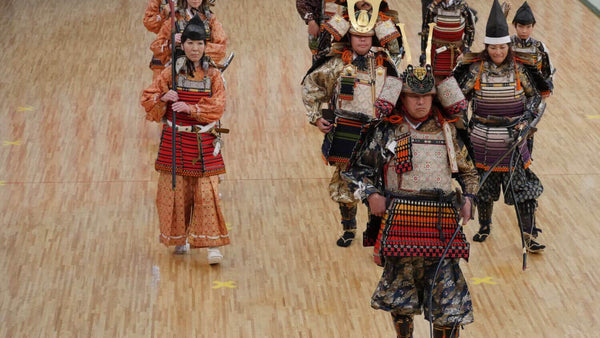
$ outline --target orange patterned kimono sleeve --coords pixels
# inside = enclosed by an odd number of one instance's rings
[[[154,56],[160,60],[164,65],[170,60],[171,56],[171,45],[170,47],[171,39],[171,21],[166,19],[163,23],[160,29],[154,42],[151,44],[150,49],[154,54]]]
[[[143,20],[143,23],[147,30],[153,33],[157,34],[160,30],[165,19],[162,15],[160,7],[161,0],[148,0],[147,6]]]
[[[216,17],[213,13],[211,17],[209,22],[211,33],[211,41],[207,44],[205,54],[210,56],[212,60],[218,63],[222,61],[225,57],[228,38],[221,24],[217,21]]]
[[[153,82],[149,87],[144,90],[141,96],[141,104],[144,108],[146,112],[146,119],[150,121],[160,122],[166,111],[166,103],[159,99],[169,90],[172,79],[171,78],[171,67],[166,67],[161,73]]]
[[[225,107],[226,97],[224,84],[219,71],[214,68],[209,68],[208,74],[211,79],[212,87],[212,95],[209,97],[202,97],[197,104],[192,106],[192,111],[190,115],[201,123],[210,123],[219,120],[223,115]]]

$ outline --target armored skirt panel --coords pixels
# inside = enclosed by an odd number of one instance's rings
[[[470,137],[474,153],[474,161],[477,168],[489,170],[494,163],[504,154],[508,151],[515,139],[514,125],[506,127],[500,127],[488,126],[478,123],[474,123]],[[516,159],[508,153],[493,170],[495,172],[508,172],[512,163],[517,163]],[[524,140],[518,147],[519,152],[513,156],[521,156],[525,168],[529,167],[531,160],[530,152]]]
[[[383,260],[386,256],[423,257],[441,257],[445,249],[456,230],[459,229],[446,256],[469,259],[469,246],[458,222],[457,197],[452,191],[451,176],[447,149],[443,132],[422,132],[412,129],[408,133],[400,135],[395,141],[387,145],[388,149],[393,148],[396,155],[385,167],[386,194],[390,202],[382,224],[374,252]],[[436,190],[435,194],[430,192]]]
[[[481,78],[481,88],[475,92],[473,103],[473,111],[475,116],[488,120],[495,120],[496,122],[491,124],[481,123],[475,117],[470,137],[473,148],[475,165],[479,168],[487,170],[504,154],[508,151],[515,139],[514,130],[517,118],[523,115],[525,98],[523,89],[517,88],[514,72],[508,75],[492,77],[483,74]],[[526,169],[531,164],[531,158],[529,150],[524,141],[518,148]],[[509,172],[511,159],[510,153],[492,171]],[[516,163],[513,157],[512,162]]]
[[[164,124],[160,144],[158,157],[155,163],[155,167],[157,171],[172,172],[172,146],[174,141],[175,143],[175,156],[176,174],[182,176],[203,177],[217,175],[225,173],[225,166],[221,154],[214,154],[216,138],[212,133],[203,133],[195,132],[177,131],[175,141],[173,139],[172,120],[172,111],[171,104],[169,104],[165,116],[169,123]],[[198,103],[199,99],[204,96],[210,96],[210,92],[194,91],[184,90],[178,90],[179,99],[189,104],[194,104]],[[203,126],[188,115],[183,113],[176,113],[176,125],[181,127],[194,126],[194,130]]]
[[[458,212],[456,204],[456,196],[450,194],[440,198],[415,196],[408,195],[404,196],[399,195],[393,198],[382,221],[382,224],[374,250],[379,259],[383,263],[386,257],[434,257],[438,258],[442,256],[452,237],[458,229],[456,236],[452,241],[446,257],[469,259],[469,245],[458,221]]]
[[[465,27],[465,22],[461,15],[460,10],[444,10],[440,9],[435,19],[437,25],[433,28],[432,51],[432,65],[434,76],[449,76],[457,63],[457,58],[460,53],[462,46]]]
[[[329,164],[342,163],[348,163],[349,160],[360,138],[362,130],[368,127],[368,120],[366,119],[359,120],[354,118],[337,116],[332,130],[325,135],[322,145],[322,151],[324,158]]]

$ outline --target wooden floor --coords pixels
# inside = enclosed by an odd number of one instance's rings
[[[334,245],[340,228],[336,203],[330,202],[326,187],[331,170],[323,165],[318,152],[322,135],[307,123],[300,95],[300,81],[309,64],[305,30],[292,1],[218,0],[215,11],[230,38],[229,50],[237,55],[225,76],[228,86],[228,108],[223,122],[231,129],[224,150],[228,171],[221,185],[223,207],[233,243],[224,249],[225,261],[220,266],[208,266],[204,249],[179,257],[158,243],[158,221],[154,203],[157,178],[153,165],[158,146],[160,125],[146,122],[138,101],[141,90],[151,82],[148,47],[154,37],[141,25],[145,0],[67,1],[7,0],[0,2],[0,143],[0,337],[394,337],[389,314],[370,309],[370,297],[382,270],[370,261],[371,250],[356,243],[345,250]],[[540,199],[539,220],[547,250],[543,255],[530,257],[528,271],[521,272],[520,242],[513,209],[498,203],[493,220],[493,233],[485,244],[472,243],[471,261],[463,264],[474,302],[475,322],[465,328],[463,337],[597,337],[600,330],[600,123],[600,19],[575,0],[529,0],[538,21],[534,35],[548,44],[556,67],[556,89],[537,133],[534,170],[544,183],[545,191]],[[420,1],[390,0],[407,27],[413,52],[418,50],[417,30],[420,24]],[[471,0],[470,4],[480,13],[474,50],[481,48],[490,1]],[[415,336],[429,336],[426,322],[417,317]],[[478,229],[473,220],[465,230],[469,238]],[[360,225],[366,220],[365,207],[359,209]]]

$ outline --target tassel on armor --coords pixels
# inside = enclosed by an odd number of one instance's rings
[[[478,215],[480,227],[479,231],[474,235],[473,240],[477,242],[481,242],[485,241],[490,234],[491,228],[491,222],[493,207],[493,202],[481,201],[477,204]]]

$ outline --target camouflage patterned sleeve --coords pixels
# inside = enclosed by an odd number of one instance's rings
[[[318,21],[321,12],[322,0],[296,0],[296,7],[299,14],[303,20],[307,23],[312,20]]]
[[[391,158],[385,148],[385,144],[393,132],[390,128],[386,128],[387,123],[381,122],[371,127],[363,136],[359,148],[353,154],[347,169],[343,174],[343,177],[350,182],[349,184],[352,191],[355,191],[355,196],[365,202],[369,195],[376,193],[383,195],[384,186],[381,184],[384,164]]]
[[[547,82],[551,90],[553,90],[553,76],[555,69],[551,61],[549,51],[543,42],[538,41],[539,45],[538,46],[539,53],[541,54],[542,63],[542,67],[541,71]]]
[[[303,102],[305,106],[307,115],[310,123],[314,125],[316,122],[322,115],[320,107],[322,103],[328,103],[331,99],[339,76],[342,70],[343,64],[341,58],[332,58],[319,67],[314,70],[306,76],[303,82],[302,93]]]

